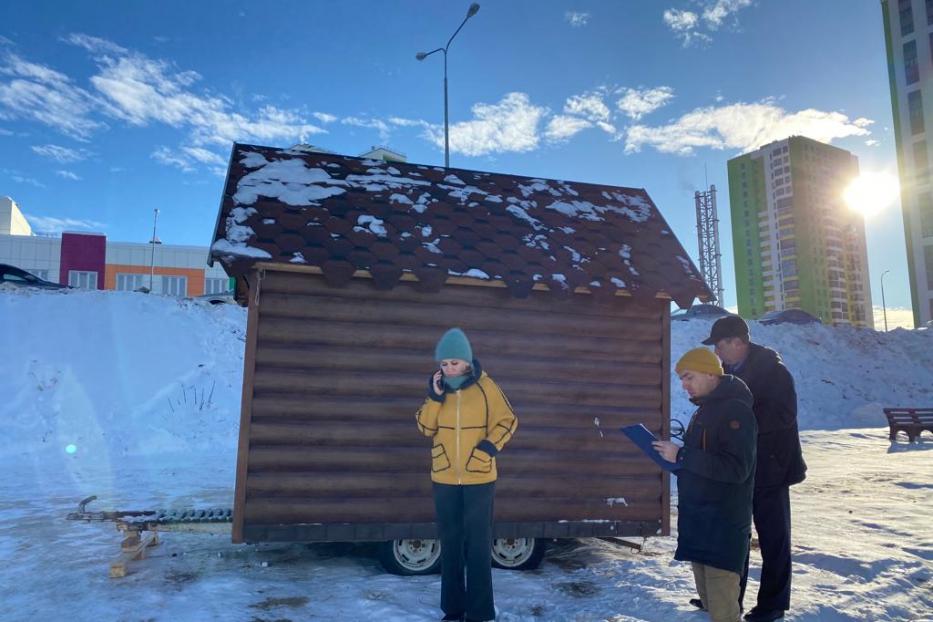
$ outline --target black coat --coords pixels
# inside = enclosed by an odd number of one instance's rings
[[[684,437],[684,447],[678,451],[677,460],[681,468],[675,472],[678,478],[678,544],[674,559],[699,563],[741,574],[748,551],[751,527],[757,427],[752,408],[752,395],[741,380],[727,374],[709,395],[693,400],[699,407],[692,417]]]
[[[759,488],[778,486],[788,486],[804,481],[807,467],[803,459],[797,423],[797,399],[793,378],[776,351],[750,342],[748,357],[738,367],[726,366],[728,371],[745,382],[754,397],[753,409],[757,420],[759,433],[757,450],[758,459],[755,486]]]

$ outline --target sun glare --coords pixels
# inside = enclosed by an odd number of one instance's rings
[[[843,197],[849,208],[861,214],[865,217],[869,217],[877,213],[895,202],[899,192],[899,186],[897,178],[890,173],[863,173],[851,182],[844,192]]]

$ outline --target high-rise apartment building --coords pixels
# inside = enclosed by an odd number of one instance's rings
[[[927,128],[933,133],[933,0],[882,0],[889,77],[901,188],[901,195],[914,319],[918,326],[933,319],[933,189],[930,166],[933,135],[927,137]]]
[[[826,323],[873,327],[873,321],[863,217],[846,206],[842,198],[844,189],[858,174],[858,159],[847,151],[804,137],[794,136],[765,146],[728,161],[728,173],[738,309],[743,317],[757,318],[768,312],[800,307]]]

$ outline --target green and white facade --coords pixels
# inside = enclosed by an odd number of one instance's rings
[[[873,320],[863,217],[847,208],[842,198],[843,189],[858,175],[858,159],[847,151],[804,137],[794,136],[765,146],[728,161],[729,188],[738,311],[745,318],[757,318],[767,312],[800,307],[827,323],[873,328]]]
[[[882,0],[889,77],[901,188],[901,198],[915,326],[933,320],[933,186],[931,182],[931,143],[933,139],[933,0]],[[931,137],[926,135],[927,128],[931,129]]]

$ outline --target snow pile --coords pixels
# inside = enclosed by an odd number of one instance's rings
[[[120,536],[110,523],[79,523],[62,520],[81,498],[94,493],[101,497],[89,510],[232,506],[246,311],[238,307],[122,292],[40,292],[0,289],[0,393],[0,417],[5,427],[0,462],[0,616],[3,620],[138,620],[192,621],[341,620],[429,621],[439,619],[439,577],[401,577],[384,574],[376,561],[372,545],[232,544],[228,535],[166,534],[144,561],[131,563],[131,576],[109,581],[106,563],[118,555]],[[886,334],[815,326],[762,326],[752,323],[753,338],[782,352],[798,383],[803,428],[823,428],[801,434],[809,467],[808,480],[791,490],[794,516],[794,589],[789,619],[797,622],[931,620],[933,569],[933,469],[929,434],[920,444],[889,444],[880,405],[932,405],[933,331],[895,331]],[[658,622],[706,618],[686,602],[695,595],[689,566],[672,561],[675,538],[648,538],[641,553],[593,539],[556,542],[538,572],[493,571],[500,622]],[[709,321],[673,322],[673,358],[708,336]],[[673,378],[672,414],[685,418],[692,409]],[[754,550],[746,606],[752,606],[760,575],[760,558]],[[623,482],[611,503],[625,503]],[[836,430],[841,426],[874,428],[869,430]]]
[[[801,325],[763,325],[753,321],[750,325],[751,340],[779,351],[794,378],[798,395],[799,423],[801,429],[842,429],[886,426],[883,407],[933,407],[933,330],[912,330],[896,329],[887,333],[843,327],[835,328],[819,324]],[[709,336],[712,320],[672,321],[672,368],[679,355],[700,344]],[[685,421],[694,409],[679,386],[676,377],[672,377],[671,415]]]
[[[0,408],[6,442],[0,445],[0,457],[28,454],[42,459],[65,451],[78,456],[105,456],[114,461],[126,456],[200,451],[235,452],[239,414],[245,332],[245,310],[238,307],[127,292],[91,291],[42,292],[10,289],[0,293],[0,316],[4,320],[0,339],[0,391],[5,397]]]

